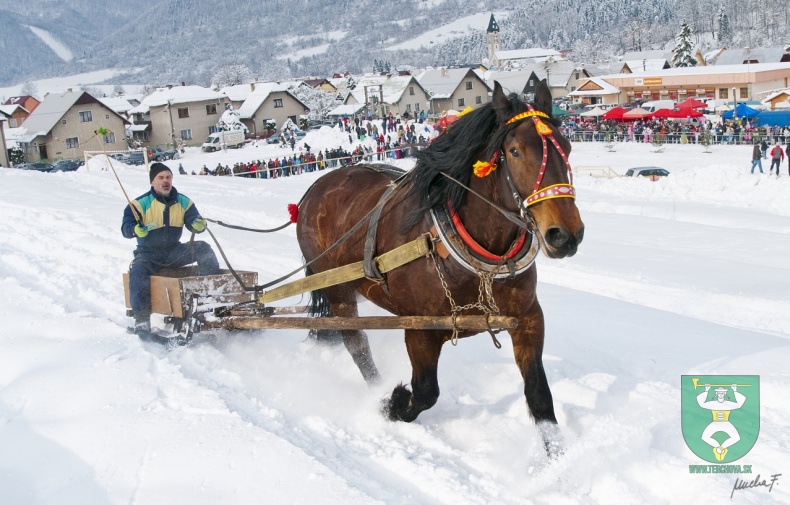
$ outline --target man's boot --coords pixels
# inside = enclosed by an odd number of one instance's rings
[[[151,340],[153,335],[151,332],[150,321],[150,313],[136,313],[135,316],[134,333],[139,336],[143,340]]]

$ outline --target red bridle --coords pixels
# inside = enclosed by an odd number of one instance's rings
[[[532,192],[524,201],[525,205],[520,201],[519,204],[524,210],[528,207],[545,200],[556,198],[575,198],[575,189],[572,184],[573,180],[572,169],[566,154],[555,137],[551,128],[539,118],[550,118],[547,114],[535,109],[532,105],[528,105],[528,110],[516,115],[505,123],[509,125],[527,118],[532,118],[537,131],[540,135],[543,149],[541,167]],[[555,184],[542,189],[540,187],[546,170],[548,153],[547,136],[562,158],[568,170],[569,184]],[[518,200],[521,200],[520,195],[516,195]]]

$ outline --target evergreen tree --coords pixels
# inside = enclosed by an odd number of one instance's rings
[[[675,67],[691,67],[697,65],[697,61],[693,54],[692,33],[690,27],[684,18],[681,25],[681,31],[676,37],[677,43],[673,50],[673,56],[671,64]]]
[[[720,43],[727,47],[732,43],[733,35],[732,28],[730,24],[729,17],[726,13],[722,7],[719,13],[719,34],[718,39]]]

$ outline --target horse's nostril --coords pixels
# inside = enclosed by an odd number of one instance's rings
[[[570,238],[570,234],[563,228],[559,227],[553,227],[548,229],[545,235],[546,242],[551,246],[558,249],[564,246]]]

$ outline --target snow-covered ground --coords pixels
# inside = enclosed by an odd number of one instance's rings
[[[521,382],[506,335],[499,351],[484,334],[444,348],[438,372],[442,393],[437,404],[411,424],[387,422],[378,412],[379,403],[397,383],[410,380],[410,369],[400,331],[368,332],[384,384],[368,389],[344,348],[317,346],[301,331],[219,332],[217,341],[166,352],[127,334],[121,276],[130,261],[133,242],[120,237],[123,195],[111,172],[101,171],[98,161],[76,172],[47,174],[0,169],[0,497],[3,504],[240,504],[259,503],[362,504],[615,504],[790,503],[790,371],[790,181],[785,160],[782,178],[748,174],[751,149],[746,146],[719,146],[707,155],[700,146],[675,145],[655,154],[651,145],[619,144],[613,154],[600,144],[575,144],[570,160],[574,166],[608,166],[622,174],[629,166],[659,165],[673,172],[658,182],[628,178],[600,179],[578,174],[575,181],[586,234],[577,256],[563,260],[538,259],[539,293],[547,320],[545,363],[566,448],[560,459],[549,461],[526,409]],[[753,465],[754,475],[690,475],[689,465],[705,463],[686,447],[681,433],[680,380],[683,374],[761,375],[761,418],[758,442],[740,463]],[[297,200],[320,173],[273,180],[175,176],[175,186],[194,200],[204,216],[249,227],[270,228],[287,221],[286,205]],[[257,271],[262,283],[302,264],[292,227],[268,236],[212,227],[234,267]],[[180,161],[189,170],[282,154],[282,149],[263,145],[207,155],[193,149]],[[132,198],[148,189],[147,174],[137,168],[118,166],[119,178]],[[758,487],[732,492],[737,477],[751,478],[782,474],[774,488]],[[337,141],[328,130],[309,134],[309,145],[322,149]],[[365,313],[380,313],[367,303]]]

